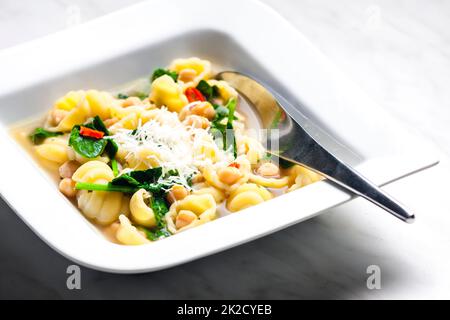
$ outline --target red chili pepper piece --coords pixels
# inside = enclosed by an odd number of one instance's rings
[[[87,137],[96,138],[94,139],[99,139],[103,138],[104,134],[104,132],[88,128],[88,127],[81,126],[80,129],[80,135]]]
[[[190,103],[196,101],[206,101],[205,97],[203,95],[198,89],[192,87],[185,89],[185,94],[187,98]]]
[[[227,166],[229,167],[233,167],[239,169],[240,168],[240,164],[235,162],[232,163]]]

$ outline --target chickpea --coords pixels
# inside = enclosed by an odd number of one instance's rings
[[[181,121],[185,120],[187,116],[192,115],[196,115],[207,118],[209,120],[215,119],[214,118],[216,113],[214,107],[209,102],[205,101],[203,102],[197,102],[186,107],[182,109],[182,110],[179,115]]]
[[[278,176],[280,172],[279,168],[275,164],[268,162],[264,163],[257,169],[257,174],[261,176],[268,177]]]
[[[184,69],[179,72],[179,74],[178,79],[183,82],[185,83],[193,81],[197,75],[197,74],[196,70],[188,68],[189,69]]]
[[[55,109],[53,110],[52,110],[50,115],[51,123],[56,126],[57,125],[68,115],[69,111],[60,109]]]
[[[210,122],[206,118],[196,115],[190,115],[186,117],[186,119],[182,122],[187,126],[191,126],[195,128],[206,129],[210,126]]]
[[[129,97],[122,102],[122,107],[126,107],[133,106],[141,105],[142,103],[142,101],[137,97]]]
[[[71,178],[74,173],[80,166],[80,165],[77,161],[71,160],[69,161],[67,161],[59,167],[59,173],[61,178]]]
[[[176,218],[175,225],[177,229],[183,228],[191,223],[198,218],[197,217],[192,211],[186,210],[180,210]]]
[[[219,170],[218,173],[219,180],[226,184],[231,185],[237,182],[243,175],[239,169],[235,167],[226,167]]]
[[[167,200],[171,203],[184,199],[188,194],[188,191],[184,186],[180,185],[174,185],[170,190],[167,196]]]
[[[192,106],[191,110],[192,114],[198,115],[207,118],[208,120],[212,120],[215,116],[215,110],[211,103],[205,101],[198,104]]]
[[[72,198],[76,196],[77,189],[76,191],[75,186],[76,182],[70,178],[65,178],[61,180],[59,186],[59,190],[66,196],[70,198]]]

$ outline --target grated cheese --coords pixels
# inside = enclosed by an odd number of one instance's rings
[[[207,130],[186,126],[179,121],[177,113],[168,111],[164,106],[159,111],[154,118],[143,124],[139,123],[137,130],[120,129],[111,137],[127,154],[125,160],[133,158],[147,165],[149,161],[156,162],[162,167],[163,172],[163,176],[174,170],[178,172],[179,176],[171,176],[159,182],[174,182],[182,185],[189,189],[188,180],[199,173],[201,168],[210,165],[215,165],[228,163],[232,161],[233,157],[231,153],[219,149],[215,143],[212,136]],[[203,145],[209,148],[213,148],[217,159],[214,161],[199,151]],[[148,154],[144,158],[142,154]],[[131,167],[128,171],[134,170]]]

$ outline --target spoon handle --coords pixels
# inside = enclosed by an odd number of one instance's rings
[[[277,152],[277,155],[284,159],[291,160],[320,174],[347,190],[355,194],[363,197],[377,205],[403,221],[410,223],[414,222],[415,216],[395,199],[350,166],[346,164],[324,148],[292,118],[288,117],[286,120],[291,121],[289,133],[279,140],[283,146],[279,149],[286,151]]]
[[[396,217],[406,222],[412,223],[416,217],[412,213],[396,200],[376,185],[371,182],[361,174],[335,157],[321,146],[310,136],[310,143],[309,147],[304,147],[305,140],[301,141],[303,146],[297,154],[288,155],[283,153],[280,156],[292,159],[304,166],[323,175],[333,182],[355,194],[363,197],[389,212]]]

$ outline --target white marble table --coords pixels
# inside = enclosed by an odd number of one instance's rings
[[[111,275],[82,268],[82,289],[71,291],[66,288],[66,267],[72,263],[53,251],[30,231],[4,203],[0,200],[0,298],[318,298],[450,298],[450,213],[449,192],[450,166],[447,157],[450,152],[450,91],[448,87],[450,80],[450,1],[392,0],[316,0],[286,1],[266,0],[305,34],[332,60],[351,77],[376,101],[398,118],[421,131],[442,150],[442,164],[388,186],[388,190],[418,212],[417,224],[408,225],[398,222],[377,208],[359,199],[326,212],[318,217],[246,245],[168,270],[142,275]],[[85,21],[136,2],[132,0],[57,0],[25,1],[1,0],[0,5],[0,49],[59,30],[79,21]],[[366,288],[366,267],[373,264],[380,265],[382,274],[380,291]]]

